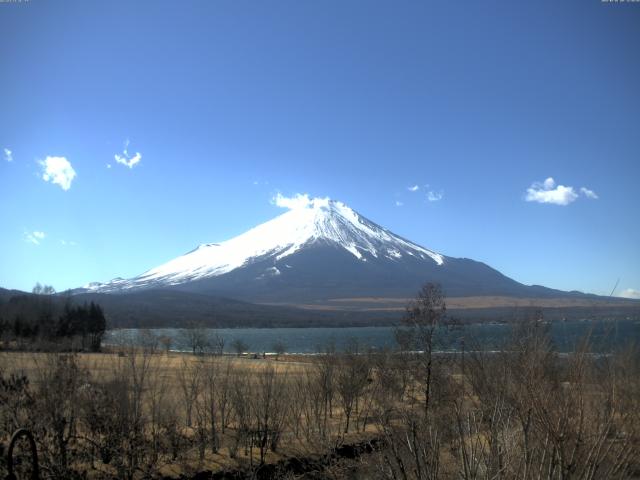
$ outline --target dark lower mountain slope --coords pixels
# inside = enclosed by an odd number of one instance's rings
[[[455,297],[472,296],[561,297],[583,294],[566,292],[535,286],[526,286],[509,278],[483,263],[472,260],[447,257],[442,265],[411,256],[391,259],[364,255],[365,261],[356,257],[344,249],[328,242],[317,241],[280,260],[274,259],[272,255],[256,259],[251,263],[223,275],[206,278],[176,285],[169,288],[192,292],[223,295],[258,303],[279,302],[295,303],[304,302],[321,302],[328,299],[351,297],[412,297],[425,282],[440,282],[446,295]]]
[[[400,312],[364,312],[308,310],[285,306],[259,305],[218,296],[171,290],[153,290],[153,289],[123,294],[110,294],[90,293],[73,296],[75,302],[87,302],[94,301],[103,307],[110,328],[124,327],[130,328],[177,327],[206,326],[211,327],[281,327],[348,326],[368,325],[373,323],[386,324],[396,323],[400,316]]]
[[[368,302],[355,302],[331,301],[314,303],[302,306],[253,304],[220,296],[179,291],[147,289],[135,292],[120,294],[86,293],[68,297],[63,293],[50,298],[59,313],[68,300],[77,304],[94,301],[103,307],[109,328],[172,328],[196,326],[219,327],[336,327],[398,324],[402,316],[407,299],[372,299]],[[601,297],[585,302],[582,297],[577,301],[564,303],[561,297],[557,300],[547,301],[541,309],[547,320],[602,318],[640,318],[640,302],[622,299],[605,299]],[[532,317],[540,308],[525,301],[513,306],[498,302],[485,304],[481,307],[472,299],[451,298],[452,308],[448,309],[450,316],[465,322],[498,321],[511,321]],[[0,325],[9,325],[19,314],[25,318],[40,314],[38,309],[32,309],[34,294],[13,290],[0,289]]]

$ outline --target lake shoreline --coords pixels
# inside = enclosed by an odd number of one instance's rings
[[[285,348],[280,353],[307,355],[331,351],[342,351],[350,344],[357,344],[362,351],[373,350],[392,350],[397,348],[395,332],[400,325],[390,326],[346,327],[285,327],[263,328],[203,328],[198,331],[205,343],[209,342],[213,350],[213,340],[223,343],[222,351],[226,354],[239,353],[231,347],[234,342],[242,341],[246,346],[242,352],[263,356],[277,352],[274,346],[278,343]],[[585,319],[575,321],[555,322],[545,321],[538,324],[543,328],[549,328],[552,340],[562,352],[572,351],[583,337],[589,335],[595,347],[599,349],[622,345],[629,341],[640,340],[640,320]],[[451,352],[474,349],[499,350],[506,345],[517,323],[503,323],[494,322],[457,325],[453,328],[439,327],[437,335],[438,351]],[[187,338],[192,329],[174,328],[156,329],[115,329],[107,331],[103,340],[103,346],[112,348],[119,345],[140,346],[162,340],[167,351],[188,352],[193,351]],[[201,350],[207,354],[207,346]]]

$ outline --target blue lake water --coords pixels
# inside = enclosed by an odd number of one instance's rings
[[[206,335],[220,335],[225,341],[225,351],[232,352],[231,343],[237,339],[242,340],[251,352],[273,352],[275,343],[284,343],[287,352],[309,354],[323,351],[330,344],[334,344],[337,351],[342,350],[355,339],[358,343],[360,350],[374,349],[395,348],[396,342],[393,327],[351,327],[347,328],[262,328],[206,329]],[[572,351],[581,339],[589,335],[594,351],[608,350],[613,346],[622,346],[631,342],[640,343],[640,321],[634,320],[600,321],[599,320],[558,322],[548,325],[552,340],[558,350],[563,352]],[[511,326],[503,324],[475,324],[454,329],[444,328],[439,329],[436,342],[440,350],[459,350],[464,343],[466,349],[482,348],[487,349],[498,349],[508,341],[513,331]],[[181,351],[190,350],[183,329],[152,329],[145,332],[133,329],[108,330],[103,342],[106,345],[126,343],[136,345],[143,345],[145,336],[150,333],[158,337],[163,336],[171,338],[171,349]]]

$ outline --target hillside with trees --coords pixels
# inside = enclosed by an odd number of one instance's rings
[[[58,350],[99,351],[102,339],[106,329],[106,318],[101,306],[94,302],[75,303],[71,296],[56,296],[53,287],[37,284],[31,294],[21,293],[3,296],[0,300],[0,339],[5,348]]]

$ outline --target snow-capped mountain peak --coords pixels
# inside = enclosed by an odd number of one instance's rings
[[[216,243],[206,243],[185,254],[129,280],[117,279],[105,284],[89,284],[84,288],[94,291],[118,291],[162,285],[176,285],[224,274],[266,258],[273,259],[273,266],[266,270],[264,275],[280,275],[281,270],[277,268],[276,263],[306,247],[316,244],[326,244],[344,249],[361,261],[367,261],[367,257],[395,261],[407,256],[434,262],[441,266],[445,261],[443,256],[399,237],[365,218],[343,203],[325,198],[309,198],[305,196],[294,204],[286,206],[291,208],[285,213],[227,241]]]

